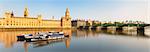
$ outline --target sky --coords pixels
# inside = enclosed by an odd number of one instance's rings
[[[70,14],[73,20],[74,19],[82,19],[89,20],[87,19],[102,21],[124,21],[128,20],[139,21],[143,21],[147,23],[150,23],[150,5],[150,1],[148,0],[0,0],[0,17],[3,17],[4,13],[4,12],[9,11],[13,11],[16,17],[17,16],[23,16],[23,12],[25,7],[28,7],[29,11],[29,15],[32,17],[37,17],[37,15],[41,14],[43,17],[43,19],[51,19],[53,15],[56,18],[54,19],[59,19],[66,14],[65,13],[66,8],[69,8],[70,10]]]

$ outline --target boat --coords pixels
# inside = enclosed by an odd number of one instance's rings
[[[31,34],[21,34],[17,36],[19,42],[20,41],[24,41],[25,38],[28,38],[34,35]]]
[[[30,42],[39,41],[50,40],[53,39],[51,40],[57,39],[61,39],[67,37],[69,37],[69,35],[64,35],[64,32],[47,32],[49,33],[45,32],[47,33],[43,32],[39,32],[35,34],[35,36],[32,35],[34,34],[24,34],[17,36],[17,38],[23,41],[25,40],[25,41]]]

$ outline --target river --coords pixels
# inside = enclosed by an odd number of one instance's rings
[[[113,30],[93,30],[75,29],[1,29],[0,32],[0,52],[150,52],[150,40],[149,35],[150,35],[149,31],[150,29],[146,29],[145,34],[143,35],[138,34],[136,31],[125,31],[117,32]],[[33,34],[37,32],[48,32],[50,31],[62,31],[70,35],[71,37],[65,39],[53,40],[46,41],[30,42],[25,42],[17,41],[17,40],[16,36],[20,34],[29,34],[29,33]]]

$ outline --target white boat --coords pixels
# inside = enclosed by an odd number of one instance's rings
[[[27,41],[36,41],[43,40],[56,39],[60,39],[65,37],[64,32],[50,32],[46,33],[42,32],[39,32],[34,36],[31,34],[24,35],[24,39]]]

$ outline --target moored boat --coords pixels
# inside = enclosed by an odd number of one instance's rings
[[[49,32],[47,33],[43,32],[39,32],[35,34],[37,35],[33,36],[32,34],[23,34],[19,36],[17,36],[18,39],[22,38],[20,39],[25,40],[29,42],[29,41],[33,42],[34,41],[40,41],[52,39],[59,39],[67,37],[70,37],[65,35],[64,36],[64,32]]]
[[[28,38],[34,35],[31,34],[21,34],[17,36],[19,42],[20,41],[24,41],[24,39]]]

